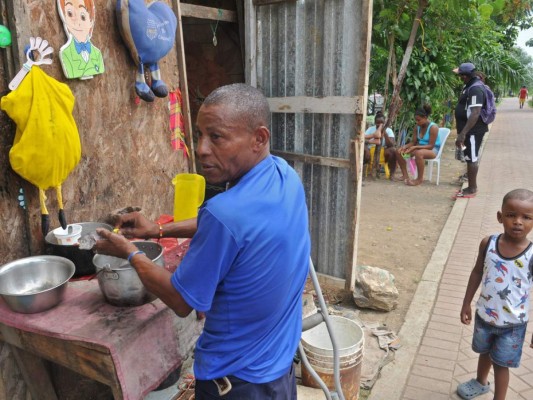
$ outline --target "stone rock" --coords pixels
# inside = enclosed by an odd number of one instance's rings
[[[358,266],[353,297],[356,305],[362,308],[369,308],[384,311],[392,311],[398,304],[399,293],[394,283],[394,276],[386,270],[380,268],[369,266]]]

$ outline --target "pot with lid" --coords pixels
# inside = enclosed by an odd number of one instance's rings
[[[155,300],[156,296],[147,291],[140,279],[136,271],[126,259],[99,254],[93,256],[93,263],[96,268],[99,287],[108,303],[117,306],[139,306]],[[164,268],[163,248],[160,244],[150,241],[133,241],[137,248],[145,253],[147,257],[160,267]]]
[[[84,250],[79,248],[77,244],[73,245],[60,244],[52,230],[45,237],[45,250],[46,254],[64,257],[72,261],[75,266],[75,270],[74,277],[77,277],[94,274],[96,271],[92,261],[95,253],[91,250]],[[76,224],[81,226],[81,231],[80,236],[83,237],[93,232],[95,232],[97,228],[102,228],[112,231],[112,226],[104,223],[96,222],[81,222]]]

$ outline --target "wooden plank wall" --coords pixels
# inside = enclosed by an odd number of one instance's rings
[[[188,172],[188,163],[181,153],[172,152],[170,144],[168,98],[156,100],[152,103],[135,103],[134,85],[136,68],[122,40],[117,27],[115,10],[116,0],[96,0],[96,24],[91,41],[102,51],[106,72],[87,81],[65,80],[58,58],[59,49],[67,40],[56,7],[56,1],[0,0],[3,22],[12,32],[14,45],[0,51],[3,61],[0,68],[0,88],[2,96],[8,93],[7,84],[25,60],[22,53],[31,36],[40,36],[48,40],[54,49],[54,64],[41,68],[51,76],[69,85],[76,99],[74,114],[82,144],[82,159],[63,184],[63,199],[68,222],[99,221],[111,210],[130,205],[141,206],[147,216],[154,218],[163,213],[173,214],[173,188],[170,180],[178,173]],[[0,264],[22,257],[41,253],[43,249],[43,238],[40,231],[40,214],[37,189],[20,178],[9,167],[8,153],[14,137],[14,125],[4,112],[0,112]],[[29,399],[29,394],[7,346],[0,344],[0,400]],[[172,90],[179,86],[176,50],[174,49],[160,63],[163,79]],[[51,228],[59,227],[55,194],[48,190],[48,207],[51,219]],[[18,206],[17,196],[20,187],[26,191],[27,211]]]
[[[178,173],[188,171],[187,161],[181,153],[173,152],[170,146],[168,98],[157,99],[152,103],[135,103],[134,81],[136,69],[127,49],[123,43],[116,24],[115,1],[96,0],[97,14],[92,41],[103,53],[106,72],[86,81],[65,79],[57,57],[59,49],[67,40],[54,2],[40,2],[21,0],[12,3],[14,13],[10,19],[16,21],[16,31],[13,35],[20,53],[31,36],[40,36],[48,40],[55,51],[55,63],[42,68],[49,75],[69,85],[76,98],[74,114],[78,127],[82,145],[82,157],[79,164],[63,184],[63,198],[68,222],[99,221],[110,211],[124,206],[135,205],[141,206],[148,216],[155,218],[162,213],[172,214],[173,196],[172,177]],[[6,162],[11,136],[2,134],[2,147],[0,154],[4,173],[0,188],[0,205],[3,227],[10,227],[9,232],[3,228],[0,238],[2,248],[0,262],[19,257],[25,253],[39,253],[43,239],[40,233],[40,211],[38,205],[38,192],[34,187],[25,185],[28,204],[27,218],[29,226],[24,225],[24,214],[19,209],[15,200],[20,181],[7,167]],[[163,79],[172,90],[179,86],[176,51],[172,50],[160,63]],[[47,191],[52,228],[59,226],[54,191]],[[7,117],[3,114],[1,128],[11,130]],[[14,54],[19,63],[24,61],[22,54]],[[27,229],[27,239],[23,239],[23,233]]]

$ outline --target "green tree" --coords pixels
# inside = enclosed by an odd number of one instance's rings
[[[531,61],[513,46],[520,29],[531,27],[531,5],[529,1],[520,0],[474,1],[460,1],[430,0],[426,2],[411,0],[382,0],[374,2],[372,49],[369,86],[371,92],[384,93],[389,111],[389,123],[399,129],[411,122],[414,109],[426,102],[431,104],[434,110],[434,120],[438,120],[449,111],[449,100],[454,102],[462,84],[451,71],[461,62],[470,61],[487,75],[487,81],[495,91],[515,90],[522,84],[530,80]],[[422,14],[417,14],[423,2]],[[391,99],[387,98],[390,92],[394,93]],[[415,29],[414,40],[412,34]]]

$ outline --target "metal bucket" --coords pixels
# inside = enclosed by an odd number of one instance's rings
[[[85,250],[81,249],[76,245],[65,245],[59,244],[52,230],[45,236],[45,250],[46,254],[64,257],[72,261],[75,266],[75,272],[74,277],[76,277],[94,274],[96,271],[92,261],[95,253],[91,250]],[[112,226],[104,223],[94,222],[82,222],[76,224],[81,225],[82,229],[80,236],[82,237],[92,232],[95,232],[97,228],[103,228],[109,230],[113,230]]]
[[[147,290],[142,283],[135,269],[131,266],[127,260],[115,257],[100,254],[96,254],[93,259],[93,263],[96,268],[99,287],[103,294],[106,301],[110,304],[121,307],[128,306],[137,306],[145,304],[157,298]],[[146,256],[151,259],[154,263],[164,268],[163,248],[160,244],[150,241],[135,241],[131,243],[136,245],[138,249],[146,253]]]
[[[358,400],[364,345],[364,332],[358,324],[347,318],[336,316],[329,316],[337,344],[339,356],[341,387],[346,400]],[[333,346],[325,323],[321,323],[315,327],[302,333],[302,345],[309,362],[312,367],[330,390],[335,390],[334,377]],[[304,386],[316,388],[320,387],[302,362],[302,382]]]

